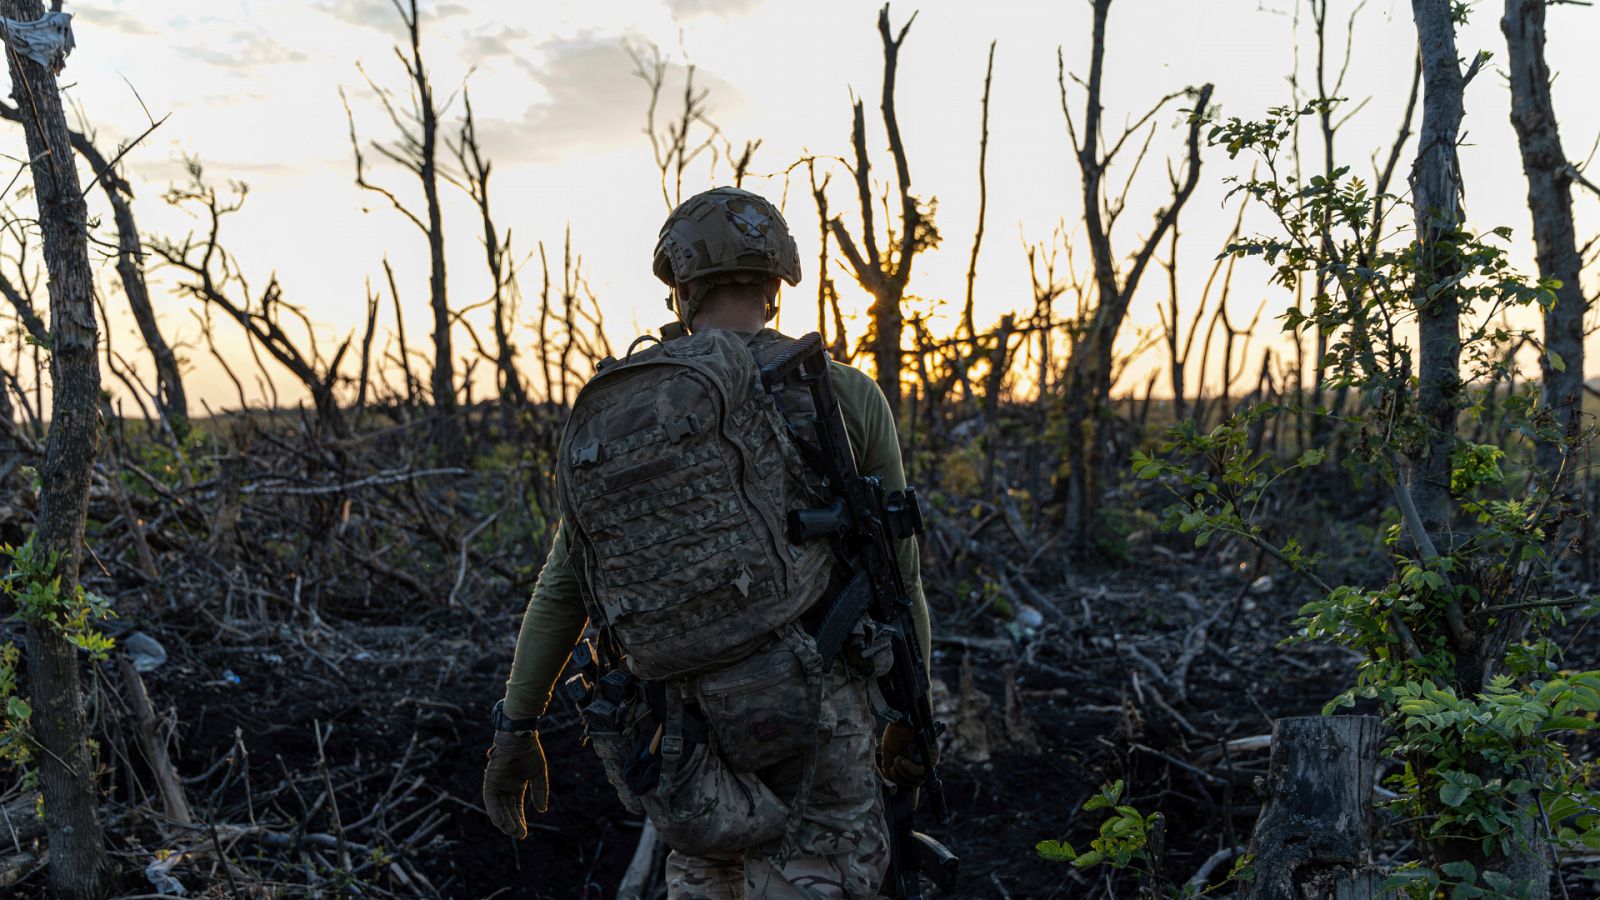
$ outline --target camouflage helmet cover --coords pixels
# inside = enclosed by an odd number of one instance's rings
[[[733,187],[720,187],[693,196],[674,209],[661,229],[653,260],[653,273],[670,287],[688,283],[688,290],[679,292],[677,306],[670,295],[667,302],[685,325],[689,324],[700,301],[713,286],[729,282],[749,282],[778,277],[792,286],[801,278],[798,250],[782,215],[774,205],[757,194]],[[768,319],[776,312],[775,305],[769,304]]]

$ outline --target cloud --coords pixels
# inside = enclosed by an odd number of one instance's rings
[[[469,30],[463,34],[462,58],[470,66],[479,66],[498,59],[508,59],[526,69],[530,67],[527,60],[530,54],[535,48],[531,31],[518,27],[500,24],[491,24],[482,28]]]
[[[481,127],[485,146],[496,158],[540,162],[555,160],[574,150],[608,148],[645,139],[641,133],[648,96],[646,85],[634,74],[634,63],[618,37],[589,35],[546,42],[538,47],[534,61],[519,58],[546,96],[527,108],[520,120],[486,120]],[[708,89],[712,115],[741,101],[741,95],[731,84],[699,68],[695,74],[696,87]],[[680,63],[669,65],[657,124],[673,115],[682,92],[685,69]]]
[[[712,15],[723,18],[727,18],[748,13],[761,5],[764,0],[665,0],[665,4],[675,20],[689,18],[704,15]]]
[[[331,168],[330,164],[319,161],[303,161],[292,163],[270,160],[225,159],[206,157],[202,159],[207,181],[222,190],[231,181],[251,182],[258,179],[278,179],[280,183],[287,179],[304,177],[311,168]],[[159,189],[168,185],[184,183],[189,181],[188,160],[181,156],[172,156],[165,159],[155,158],[130,159],[124,163],[130,178],[137,186],[152,186],[158,190],[149,191],[151,196],[159,196]]]
[[[265,66],[306,61],[307,55],[297,50],[292,50],[259,32],[251,31],[237,31],[227,39],[200,46],[191,46],[180,51],[191,57],[209,64],[242,72]]]
[[[399,33],[402,28],[400,15],[391,0],[314,0],[313,7],[349,24],[372,28],[387,33]],[[457,16],[465,15],[471,11],[467,6],[446,0],[428,0],[419,4],[419,10],[425,29],[430,22]]]
[[[102,29],[125,35],[149,35],[157,33],[143,19],[121,9],[74,3],[71,11],[74,17],[74,28],[93,31]]]

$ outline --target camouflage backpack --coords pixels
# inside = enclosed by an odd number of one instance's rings
[[[787,430],[781,409],[761,385],[758,357],[782,347],[785,341],[750,341],[731,331],[709,330],[655,345],[604,367],[578,394],[558,454],[558,485],[563,514],[579,538],[591,612],[621,646],[633,675],[648,680],[680,679],[721,669],[748,656],[803,613],[824,592],[833,555],[825,540],[793,545],[784,534],[789,510],[817,506],[811,475]]]

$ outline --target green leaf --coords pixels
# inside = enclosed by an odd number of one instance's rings
[[[1542,723],[1539,731],[1557,731],[1568,730],[1581,731],[1596,727],[1596,722],[1587,718],[1572,716],[1554,716]]]
[[[28,702],[19,696],[10,696],[7,701],[7,718],[18,721],[25,721],[31,717],[32,709]]]
[[[1441,801],[1446,805],[1452,808],[1460,807],[1466,800],[1469,794],[1469,789],[1464,785],[1452,782],[1442,785],[1439,792]]]
[[[1513,883],[1510,877],[1502,873],[1490,870],[1483,873],[1483,880],[1489,886],[1505,896],[1511,896],[1513,891]]]
[[[1044,859],[1055,862],[1071,862],[1079,858],[1075,850],[1066,841],[1042,840],[1037,843],[1035,848],[1039,856]]]

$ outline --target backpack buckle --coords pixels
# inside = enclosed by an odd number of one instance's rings
[[[664,425],[665,433],[670,440],[677,441],[700,430],[698,421],[692,413],[666,421]]]
[[[602,445],[598,442],[591,443],[574,449],[572,453],[571,464],[574,468],[582,468],[597,465],[603,460],[604,454]]]

